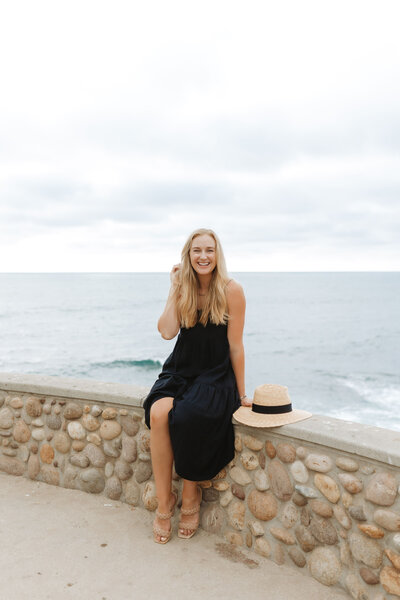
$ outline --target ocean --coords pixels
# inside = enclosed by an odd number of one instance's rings
[[[244,288],[247,306],[244,339],[246,362],[246,393],[251,398],[256,386],[266,382],[287,385],[294,407],[338,418],[400,430],[400,272],[230,273]],[[150,387],[157,377],[176,340],[163,340],[157,330],[157,322],[165,304],[169,288],[169,273],[16,273],[0,275],[0,372],[36,373],[144,385]]]

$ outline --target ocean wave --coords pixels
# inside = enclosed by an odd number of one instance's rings
[[[353,375],[346,379],[338,379],[341,384],[353,391],[365,401],[375,407],[389,411],[400,406],[400,386],[391,384],[389,385],[385,382],[379,382],[375,377],[359,375]]]
[[[135,360],[129,359],[125,360],[121,359],[117,359],[112,361],[91,363],[89,367],[96,368],[126,368],[137,367],[145,369],[157,369],[162,367],[162,363],[158,360],[148,359]]]

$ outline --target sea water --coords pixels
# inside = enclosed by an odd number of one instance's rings
[[[230,273],[242,285],[246,296],[246,318],[244,336],[246,363],[246,393],[251,397],[256,386],[266,382],[287,385],[294,407],[339,418],[400,430],[400,273],[330,272],[326,273]],[[37,373],[143,385],[150,387],[160,372],[164,361],[173,349],[176,339],[164,340],[157,330],[157,321],[164,308],[169,289],[169,273],[101,273],[21,274],[0,274],[0,372]]]

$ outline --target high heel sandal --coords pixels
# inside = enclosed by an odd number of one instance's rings
[[[170,540],[172,532],[172,523],[169,530],[167,531],[163,529],[158,526],[153,522],[153,538],[156,543],[165,544]],[[161,519],[167,519],[171,518],[174,514],[175,510],[175,506],[177,502],[177,495],[175,491],[171,491],[175,498],[172,508],[168,513],[162,513],[156,510],[156,516]],[[161,537],[165,537],[167,539],[163,540],[157,539],[157,534]]]
[[[178,525],[178,537],[184,539],[188,539],[192,537],[196,532],[199,526],[199,519],[196,526],[194,527],[189,526],[187,523],[185,524],[180,521]],[[197,485],[197,493],[200,492],[200,496],[199,501],[193,508],[187,509],[181,508],[181,515],[193,515],[200,512],[200,507],[202,499],[202,492],[201,488]],[[180,529],[190,530],[191,532],[190,534],[186,535],[180,532]]]

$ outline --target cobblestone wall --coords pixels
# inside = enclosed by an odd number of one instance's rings
[[[400,469],[389,464],[283,435],[282,428],[258,429],[235,425],[235,459],[212,480],[200,482],[203,492],[200,524],[204,530],[223,536],[230,544],[247,547],[279,564],[288,564],[326,585],[345,588],[350,597],[360,600],[384,600],[386,592],[400,597]],[[11,391],[0,391],[0,470],[50,484],[95,493],[154,511],[157,505],[150,455],[150,433],[144,423],[142,407],[90,401],[83,399]],[[174,471],[173,486],[180,492],[181,481]]]

